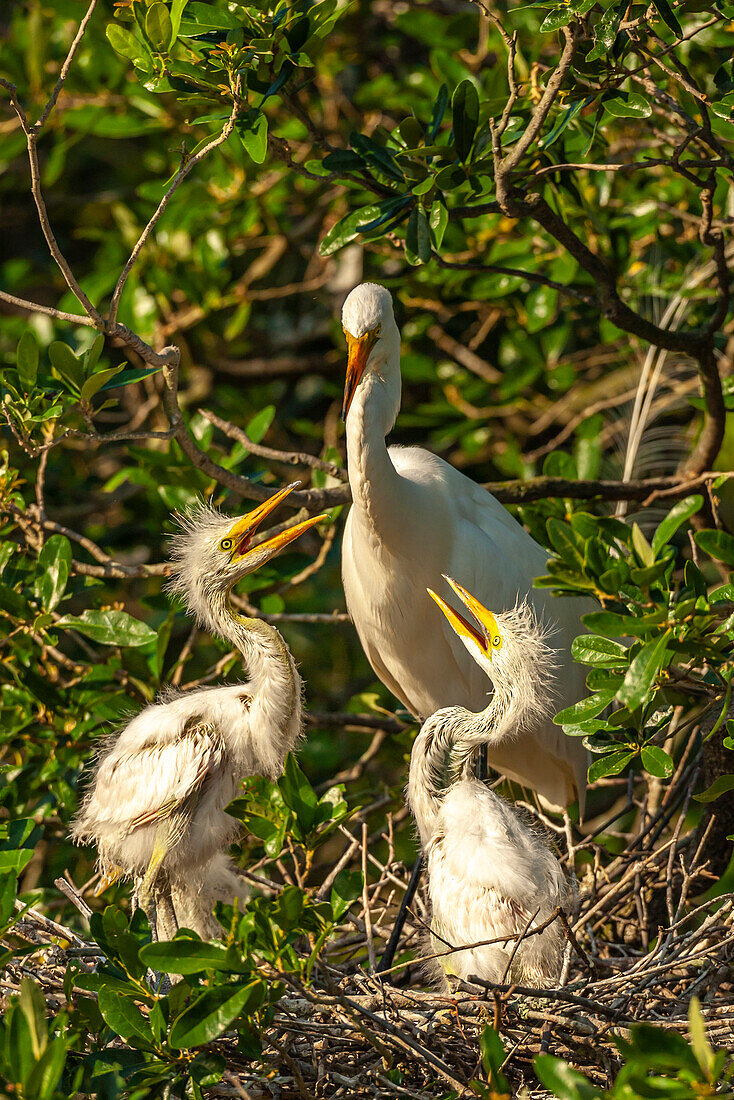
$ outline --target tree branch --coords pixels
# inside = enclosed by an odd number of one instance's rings
[[[88,24],[93,14],[97,4],[97,0],[91,0],[88,10],[81,21],[75,37],[63,63],[55,86],[41,116],[32,129],[36,135],[41,131],[55,106],[77,50],[84,36]]]
[[[241,104],[239,93],[235,90],[232,109],[229,118],[219,135],[211,140],[205,147],[182,163],[170,187],[161,200],[156,210],[140,235],[115,286],[109,309],[109,323],[114,324],[125,283],[147,240],[166,208],[171,198],[187,175],[212,151],[226,141],[232,132]]]
[[[38,212],[40,225],[52,257],[60,270],[68,287],[82,305],[85,311],[96,327],[102,329],[104,325],[103,319],[79,285],[59,247],[50,224],[41,186],[41,177],[38,159],[36,139],[39,131],[36,127],[30,127],[24,111],[17,97],[17,88],[4,78],[0,78],[0,86],[4,87],[9,93],[11,104],[25,132],[31,179],[31,190]]]

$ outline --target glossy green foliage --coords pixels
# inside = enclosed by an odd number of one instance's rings
[[[472,5],[133,0],[97,6],[39,142],[40,177],[56,239],[86,294],[105,315],[131,252],[165,195],[165,208],[133,266],[120,298],[118,320],[153,347],[180,346],[179,402],[190,448],[172,426],[163,370],[87,324],[3,302],[0,337],[5,452],[0,470],[0,723],[0,931],[10,934],[20,905],[59,903],[54,881],[66,869],[79,884],[93,875],[94,853],[71,847],[67,835],[90,761],[105,737],[170,681],[184,687],[242,678],[239,656],[199,631],[162,588],[175,511],[204,496],[234,515],[248,505],[237,477],[272,488],[298,475],[312,491],[337,490],[345,459],[338,419],[345,353],[338,312],[346,287],[366,276],[391,286],[403,335],[403,394],[395,441],[428,446],[480,483],[545,475],[557,492],[517,511],[550,558],[542,585],[597,600],[573,656],[588,668],[588,696],[557,720],[593,751],[590,779],[640,773],[665,783],[681,757],[666,735],[673,707],[683,730],[704,707],[711,736],[734,750],[734,730],[724,722],[730,701],[734,549],[732,499],[726,480],[615,518],[613,495],[580,501],[556,488],[560,481],[620,479],[648,346],[612,324],[596,297],[597,282],[573,250],[529,217],[512,218],[497,205],[496,164],[517,150],[573,30],[579,42],[553,103],[511,172],[520,197],[537,196],[613,271],[624,303],[645,320],[692,332],[716,315],[712,245],[699,220],[705,183],[715,218],[725,225],[734,135],[730,5],[557,2],[509,5],[499,14],[515,45],[516,87],[510,100],[506,37]],[[284,988],[274,973],[308,979],[363,886],[361,869],[349,864],[319,893],[341,853],[350,807],[364,806],[373,832],[400,803],[411,732],[392,733],[370,749],[375,723],[397,703],[376,680],[345,617],[339,573],[341,506],[330,501],[322,538],[246,578],[238,593],[280,624],[302,671],[313,719],[299,757],[277,782],[251,778],[231,810],[249,833],[237,857],[261,893],[240,913],[225,912],[226,940],[207,946],[183,931],[171,945],[152,945],[144,919],[126,916],[128,888],[119,882],[93,903],[92,934],[102,953],[96,974],[72,964],[65,979],[70,1015],[49,1016],[29,983],[6,1014],[0,1045],[2,1075],[23,1096],[203,1095],[225,1069],[213,1044],[230,1031],[243,1058],[257,1060],[261,1033]],[[77,317],[82,309],[47,250],[29,188],[25,137],[8,106],[0,149],[0,288]],[[31,122],[40,117],[81,19],[79,0],[27,0],[3,10],[0,75],[14,84]],[[643,446],[627,477],[672,476],[699,437],[705,409],[689,359],[672,352],[654,363],[659,387],[650,397],[650,426],[665,437],[666,453]],[[631,1097],[643,1078],[676,1096],[725,1082],[692,1021],[692,1048],[636,1031],[621,1052],[627,1065],[610,1095]],[[490,1095],[508,1092],[501,1041],[488,1032],[480,1049]],[[560,1096],[600,1094],[570,1069],[539,1062],[546,1085]],[[146,979],[147,969],[184,976],[171,993],[156,997]],[[732,791],[734,766],[698,795],[703,807]],[[415,839],[406,823],[394,836],[396,858],[412,859]],[[734,441],[727,430],[715,468],[733,468]],[[724,380],[724,407],[734,405],[732,383]],[[724,324],[711,338],[725,352]],[[349,720],[367,711],[372,727]]]
[[[616,1037],[615,1042],[624,1062],[610,1089],[600,1089],[562,1059],[546,1054],[539,1055],[535,1060],[535,1069],[542,1084],[559,1100],[636,1100],[640,1097],[670,1097],[676,1100],[698,1100],[701,1096],[730,1095],[734,1066],[726,1049],[715,1050],[707,1038],[706,1027],[698,999],[693,997],[689,1009],[689,1041],[677,1032],[646,1024],[632,1025],[628,1038]]]

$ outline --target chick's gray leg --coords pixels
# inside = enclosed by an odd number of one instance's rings
[[[173,938],[178,930],[178,922],[172,899],[170,885],[158,890],[156,896],[156,906],[159,934],[159,938],[169,940]]]

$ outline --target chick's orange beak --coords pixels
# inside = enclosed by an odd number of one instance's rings
[[[300,485],[300,482],[294,482],[278,491],[252,511],[241,517],[235,522],[228,532],[227,538],[232,539],[233,549],[232,557],[235,558],[243,555],[249,548],[252,537],[265,518],[276,509],[281,502],[296,488]]]
[[[324,513],[295,524],[289,527],[260,544],[256,548],[259,553],[266,552],[270,558],[278,553],[302,534],[327,518],[328,514]]]
[[[375,332],[367,332],[360,337],[355,337],[345,330],[345,334],[348,348],[348,363],[342,410],[342,421],[346,419],[354,394],[364,372],[371,351],[375,343],[377,336]]]
[[[445,579],[471,614],[473,621],[463,615],[430,589],[427,592],[440,608],[457,636],[467,638],[478,644],[485,653],[490,653],[492,641],[499,634],[495,616],[489,611],[465,589],[450,577],[443,575]],[[484,629],[478,629],[478,623]]]

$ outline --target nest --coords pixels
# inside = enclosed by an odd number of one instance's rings
[[[503,1070],[514,1090],[524,1085],[526,1096],[546,1096],[533,1073],[533,1059],[541,1052],[563,1057],[598,1086],[609,1087],[621,1063],[613,1038],[640,1021],[687,1034],[689,1000],[698,997],[713,1047],[730,1045],[734,1028],[734,985],[731,964],[734,947],[734,894],[705,895],[719,876],[710,870],[717,841],[714,816],[689,831],[684,827],[698,775],[695,764],[682,766],[665,791],[647,788],[643,797],[633,794],[632,782],[600,829],[575,843],[565,828],[545,818],[545,824],[566,847],[565,861],[580,874],[576,913],[563,923],[567,941],[562,977],[556,988],[537,990],[508,984],[460,983],[450,995],[427,992],[418,959],[429,919],[425,895],[420,889],[408,915],[397,963],[381,977],[373,973],[394,921],[396,905],[407,885],[410,869],[390,859],[380,864],[365,827],[348,837],[354,863],[378,872],[325,949],[308,984],[288,974],[276,975],[288,988],[266,1033],[263,1060],[258,1066],[244,1060],[227,1036],[211,1045],[226,1057],[228,1069],[209,1095],[270,1098],[415,1097],[473,1096],[472,1081],[487,1081],[480,1054],[479,1038],[488,1024],[498,1030],[508,1053]],[[40,982],[52,1009],[63,1007],[63,971],[69,957],[82,955],[84,940],[32,910],[15,927],[29,941],[42,945],[63,934],[73,944],[66,952],[54,945],[43,963],[36,959],[13,963],[6,973],[6,991],[26,972]],[[632,830],[614,832],[614,824],[633,814]],[[622,790],[627,780],[610,781]],[[609,857],[613,841],[618,854]]]

